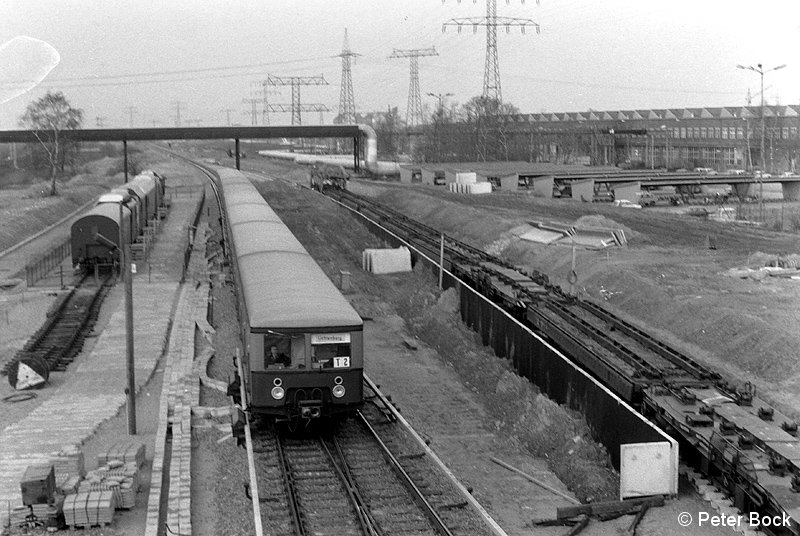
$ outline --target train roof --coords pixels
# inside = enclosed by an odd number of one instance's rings
[[[138,188],[142,193],[146,195],[156,187],[156,180],[152,176],[146,175],[138,175],[132,179],[127,185],[132,188]]]
[[[131,197],[129,193],[115,190],[111,190],[113,191],[101,195],[98,199],[97,204],[107,203],[120,203],[125,201]]]
[[[351,327],[364,325],[362,319],[314,261],[307,253],[277,251],[253,253],[238,258],[241,281],[251,329]]]
[[[241,223],[231,226],[232,237],[237,258],[256,252],[262,252],[266,251],[308,254],[291,232],[282,222],[269,222],[256,220]]]
[[[115,222],[119,222],[119,213],[120,211],[118,203],[100,203],[91,208],[72,224],[77,224],[85,218],[92,217],[104,217],[112,220]],[[130,210],[122,204],[124,214],[130,214]]]
[[[264,202],[259,203],[250,201],[252,202],[243,203],[235,205],[228,205],[228,217],[230,222],[237,224],[248,221],[255,221],[282,222],[275,212],[268,208]]]
[[[296,238],[264,200],[252,184],[239,172],[231,170],[220,170],[224,201],[244,300],[251,329],[281,329],[354,327],[363,325],[362,319]]]
[[[272,211],[272,209],[265,203],[263,199],[253,187],[247,188],[242,185],[237,185],[224,193],[226,206],[230,207],[242,204],[264,203],[266,210]]]

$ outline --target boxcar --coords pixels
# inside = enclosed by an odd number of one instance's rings
[[[119,258],[116,249],[119,244],[120,206],[122,196],[115,194],[104,194],[108,196],[105,202],[101,202],[88,211],[71,225],[71,248],[73,265],[80,265],[86,267],[96,263],[102,265],[111,265]],[[131,241],[134,237],[134,227],[131,223],[131,209],[123,203],[122,213],[123,239]],[[116,202],[109,201],[111,196],[116,197]]]

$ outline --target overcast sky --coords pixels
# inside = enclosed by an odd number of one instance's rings
[[[73,105],[85,110],[85,126],[93,129],[99,116],[106,127],[128,127],[131,107],[135,107],[134,126],[174,126],[178,101],[183,119],[201,119],[200,126],[226,125],[228,109],[233,123],[251,124],[243,101],[268,74],[283,76],[323,75],[330,85],[302,88],[302,103],[325,103],[332,111],[323,117],[328,124],[338,110],[341,76],[340,52],[346,27],[352,51],[362,54],[351,68],[357,112],[377,111],[396,105],[405,117],[409,80],[409,60],[388,58],[392,50],[435,47],[439,56],[420,58],[420,82],[423,101],[432,108],[436,101],[426,93],[454,93],[451,101],[462,103],[482,92],[486,39],[484,29],[446,27],[442,24],[454,18],[485,16],[485,1],[398,0],[196,1],[130,0],[0,0],[0,45],[22,35],[50,44],[61,59],[38,86],[0,105],[0,129],[14,129],[26,105],[49,89],[62,90]],[[526,113],[745,105],[749,88],[755,105],[759,103],[759,74],[737,69],[736,64],[788,67],[765,75],[767,103],[800,104],[800,3],[796,0],[751,1],[729,0],[546,0],[525,2],[497,0],[497,17],[521,17],[538,23],[542,31],[497,28],[502,97]],[[10,47],[0,50],[0,101],[5,100],[24,68],[36,73],[40,59]],[[291,103],[291,90],[285,87],[269,97],[272,103]],[[271,124],[290,124],[290,114],[272,114]],[[319,124],[319,113],[306,113],[303,124]]]

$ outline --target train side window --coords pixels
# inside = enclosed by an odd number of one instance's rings
[[[312,368],[350,368],[351,352],[350,336],[348,332],[343,334],[316,334],[312,335],[311,348],[311,364]]]

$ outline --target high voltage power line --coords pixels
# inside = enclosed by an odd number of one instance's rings
[[[326,56],[300,59],[222,67],[214,67],[198,69],[189,69],[169,71],[160,71],[145,73],[137,73],[113,75],[75,77],[67,78],[57,78],[47,79],[43,85],[62,84],[66,87],[87,87],[121,85],[132,83],[129,79],[134,78],[191,74],[210,73],[243,69],[255,69],[295,63],[304,63],[327,60]],[[156,80],[136,80],[136,84],[169,82],[202,79],[198,77],[185,77],[181,78],[168,78]],[[229,73],[209,76],[208,78],[219,78],[243,76],[249,73]],[[4,80],[0,84],[6,86],[24,83],[29,81],[23,80],[10,81]],[[85,84],[72,84],[72,82],[88,82]],[[117,79],[120,82],[112,82]]]

